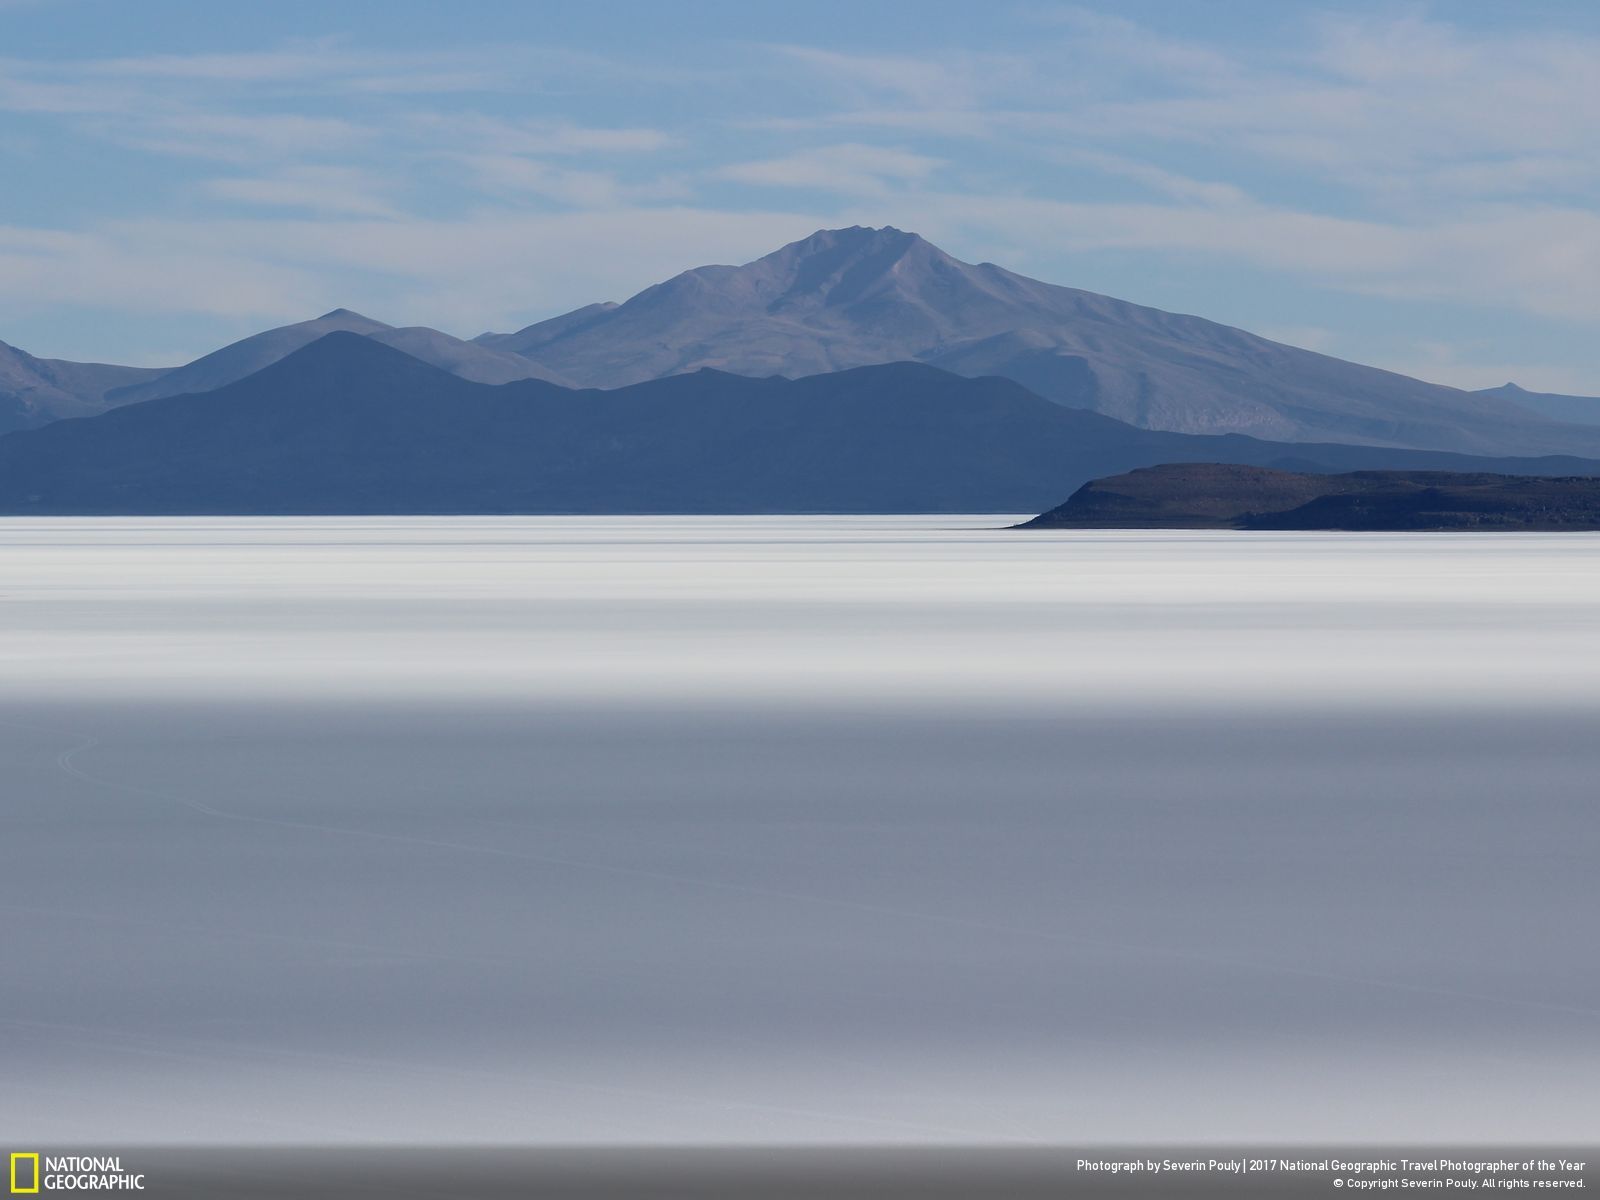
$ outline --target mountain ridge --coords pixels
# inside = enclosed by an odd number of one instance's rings
[[[964,378],[920,362],[876,365],[797,379],[755,378],[707,369],[611,390],[575,390],[532,378],[493,386],[468,381],[358,333],[336,330],[246,378],[212,391],[159,398],[0,437],[0,514],[543,513],[1041,511],[1086,479],[1165,461],[1231,461],[1326,470],[1396,466],[1570,474],[1600,471],[1600,461],[1565,458],[1492,460],[1444,453],[1338,445],[1271,443],[1236,435],[1198,436],[1137,429],[1102,414],[1062,407],[1005,378]]]
[[[1481,389],[1475,394],[1495,397],[1552,420],[1575,424],[1600,425],[1600,397],[1531,391],[1509,382],[1496,388]]]
[[[242,379],[333,332],[352,332],[394,347],[418,359],[442,367],[463,378],[494,384],[524,378],[550,378],[545,370],[529,360],[475,344],[424,326],[395,327],[346,308],[337,308],[314,319],[266,330],[229,344],[145,383],[117,390],[110,399],[123,404],[181,394],[210,391]]]
[[[0,432],[39,425],[63,417],[92,415],[106,408],[107,393],[165,375],[164,368],[144,368],[40,358],[0,341]]]
[[[745,264],[697,266],[651,286],[623,302],[591,304],[507,334],[485,333],[468,342],[423,326],[396,328],[345,308],[252,335],[167,372],[65,362],[44,367],[19,350],[0,354],[0,426],[26,426],[162,396],[209,390],[240,380],[332,331],[356,331],[476,382],[501,383],[532,377],[569,386],[614,388],[706,367],[749,376],[798,378],[866,365],[917,360],[967,377],[1008,377],[1056,403],[1099,412],[1144,428],[1203,434],[1238,433],[1281,441],[1383,445],[1496,454],[1574,453],[1600,456],[1600,417],[1580,399],[1501,389],[1466,392],[1297,348],[1207,320],[1028,278],[991,263],[965,264],[916,234],[896,227],[820,230]]]

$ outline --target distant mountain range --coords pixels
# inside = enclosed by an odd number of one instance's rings
[[[1552,420],[1575,424],[1600,425],[1600,398],[1528,391],[1511,382],[1496,388],[1482,390],[1474,394],[1495,398],[1539,414]]]
[[[1238,435],[1210,436],[1146,430],[1041,398],[1011,379],[962,377],[918,362],[881,365],[801,378],[753,378],[706,369],[606,391],[569,389],[534,378],[496,385],[468,381],[360,333],[339,329],[220,389],[123,405],[92,419],[62,421],[0,437],[0,513],[17,514],[525,513],[1039,511],[1090,479],[1156,463],[1183,461],[1247,463],[1303,471],[1390,468],[1600,475],[1600,460],[1489,458],[1395,448],[1268,442]]]
[[[91,415],[110,407],[106,394],[158,378],[165,373],[161,370],[37,358],[0,341],[0,433],[10,429],[34,427],[60,418]]]
[[[340,308],[315,319],[266,331],[232,344],[152,380],[143,381],[111,392],[107,399],[118,405],[173,395],[209,391],[249,376],[331,332],[352,332],[393,347],[468,380],[487,383],[501,383],[527,378],[550,379],[548,372],[525,358],[483,347],[425,327],[396,328]]]
[[[532,361],[423,327],[397,328],[342,308],[320,317],[254,334],[176,369],[145,369],[39,360],[0,342],[0,431],[36,427],[57,419],[96,414],[120,406],[173,395],[209,391],[243,379],[331,332],[352,332],[393,347],[470,381],[500,383],[529,378],[553,380],[551,372]]]
[[[1142,428],[1201,434],[1240,433],[1282,441],[1351,443],[1503,455],[1572,454],[1600,456],[1600,421],[1582,398],[1544,396],[1509,388],[1465,392],[1290,347],[1196,317],[1177,315],[1023,277],[991,264],[966,265],[910,232],[857,228],[819,232],[748,264],[695,268],[619,304],[592,304],[510,334],[485,334],[469,342],[423,327],[397,329],[343,309],[244,339],[177,369],[166,371],[40,360],[0,344],[0,429],[30,427],[160,397],[213,390],[239,381],[332,332],[351,332],[388,345],[472,382],[497,383],[534,379],[580,387],[616,388],[707,368],[753,377],[800,377],[890,362],[920,362],[968,377],[1005,377],[1060,405],[1098,412]]]
[[[1240,465],[1166,464],[1085,483],[1064,503],[1020,526],[1026,529],[1139,528],[1208,528],[1254,530],[1433,531],[1591,531],[1600,529],[1600,477],[1538,477],[1438,471],[1368,471],[1340,474],[1303,474]]]

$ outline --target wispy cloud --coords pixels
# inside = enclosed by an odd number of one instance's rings
[[[765,187],[814,189],[852,195],[887,196],[893,186],[925,182],[943,163],[940,159],[902,149],[854,143],[847,143],[810,148],[779,157],[731,164],[713,172],[719,178]]]
[[[143,97],[138,89],[103,80],[85,81],[70,73],[55,71],[40,71],[32,64],[13,59],[0,59],[0,109],[16,113],[50,113],[61,114],[114,112],[128,107]]]
[[[270,176],[216,178],[206,181],[202,189],[212,196],[249,205],[298,209],[314,213],[386,217],[401,215],[383,193],[387,190],[379,179],[370,172],[349,167],[303,165],[290,167]]]
[[[782,45],[769,49],[863,97],[891,96],[918,107],[961,108],[976,102],[980,94],[981,65],[964,56],[935,57],[849,53],[802,45]]]
[[[567,206],[596,209],[613,207],[621,202],[624,190],[616,176],[609,172],[556,166],[528,157],[515,155],[463,154],[453,158],[482,188],[501,196],[519,193],[542,197]]]
[[[1208,44],[1172,37],[1120,15],[1074,5],[1029,9],[1029,15],[1042,26],[1056,28],[1068,41],[1057,53],[1086,50],[1101,70],[1131,68],[1140,73],[1159,73],[1170,86],[1176,82],[1191,86],[1224,86],[1239,80],[1241,66],[1231,55]]]
[[[264,157],[280,160],[347,152],[360,143],[374,140],[375,130],[345,119],[292,113],[270,113],[264,114],[179,112],[160,116],[152,115],[131,128],[121,128],[119,140],[130,146],[166,154],[190,156],[230,162],[255,162]]]
[[[1180,200],[1212,205],[1237,205],[1249,202],[1249,196],[1243,188],[1222,181],[1198,179],[1151,163],[1101,150],[1069,147],[1056,151],[1054,157],[1062,162],[1088,168],[1104,175],[1131,180],[1156,193]]]
[[[242,89],[270,85],[291,85],[303,90],[330,92],[413,92],[422,96],[443,91],[488,92],[512,87],[530,62],[505,48],[485,47],[463,50],[384,52],[353,48],[345,39],[323,38],[260,51],[233,53],[160,54],[37,64],[37,71],[62,70],[83,78],[114,78]]]
[[[0,226],[0,315],[12,315],[31,306],[59,304],[90,310],[123,309],[142,312],[199,313],[227,316],[256,316],[290,311],[316,290],[316,273],[297,264],[267,260],[244,246],[178,238],[152,240],[136,225],[114,223],[102,228],[72,232]]]
[[[535,119],[509,120],[471,111],[456,113],[421,113],[410,116],[408,125],[423,138],[460,149],[468,147],[486,153],[519,155],[630,154],[658,152],[677,144],[673,135],[656,128],[582,125],[568,120]]]

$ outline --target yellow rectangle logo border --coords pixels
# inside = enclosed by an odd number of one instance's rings
[[[9,1184],[11,1194],[31,1194],[40,1192],[40,1155],[36,1153],[12,1152],[9,1158]],[[17,1166],[19,1160],[31,1160],[33,1167],[33,1186],[25,1188],[17,1187]]]

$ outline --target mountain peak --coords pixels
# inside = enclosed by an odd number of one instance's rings
[[[280,366],[359,361],[376,363],[407,360],[425,367],[429,365],[400,350],[362,334],[346,330],[334,330],[323,335],[284,356],[263,370],[269,370]]]
[[[358,352],[367,348],[382,345],[371,338],[346,330],[334,330],[322,335],[291,353],[303,355],[322,348],[346,346]]]
[[[789,244],[775,253],[797,247],[822,247],[834,245],[846,245],[865,246],[892,243],[919,242],[924,240],[919,235],[901,230],[893,226],[873,227],[856,225],[832,229],[820,229],[805,238]]]
[[[393,330],[392,326],[350,309],[341,307],[308,321],[284,327],[284,331],[300,331],[298,337],[318,336],[322,331],[337,329],[363,334],[370,334]]]
[[[946,268],[960,269],[959,264],[920,236],[889,226],[878,228],[854,226],[842,229],[821,230],[734,271],[745,278],[753,297],[764,301],[769,312],[776,313],[802,308],[850,306],[886,294],[915,294],[928,274]]]
[[[462,383],[456,376],[366,335],[347,330],[335,330],[301,346],[252,374],[225,386],[229,389],[271,387],[301,387],[310,382],[321,388],[357,386],[361,390],[369,390],[374,379],[390,384],[399,377],[429,378],[436,387],[445,388]]]
[[[900,256],[916,247],[924,247],[940,254],[932,245],[915,233],[909,233],[890,226],[878,227],[852,226],[847,228],[818,230],[807,237],[788,244],[762,258],[757,262],[783,262],[808,259],[818,256],[844,255],[853,257],[870,256]]]

